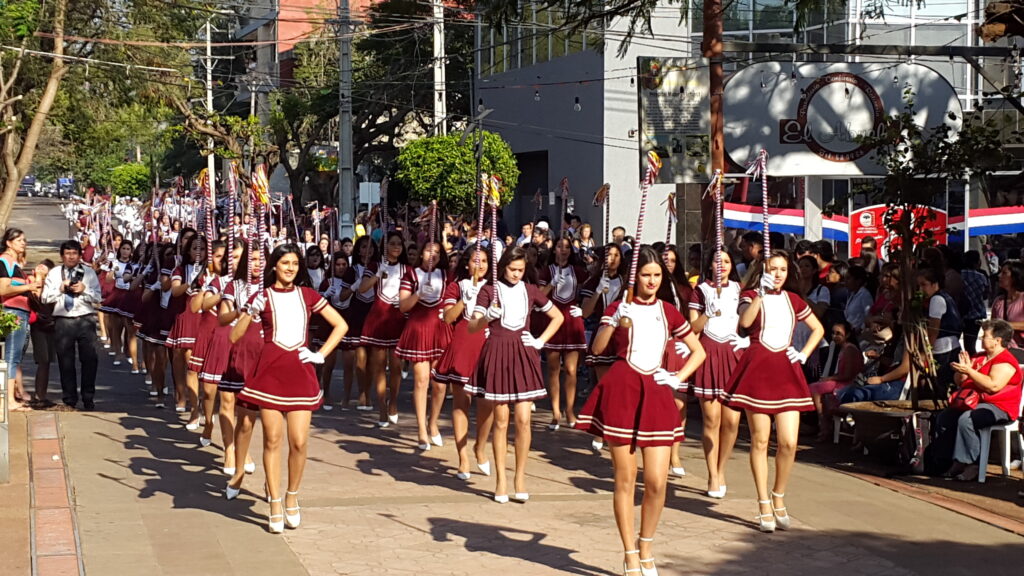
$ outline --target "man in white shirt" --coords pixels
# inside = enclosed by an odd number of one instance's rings
[[[846,286],[850,294],[845,309],[845,318],[858,334],[863,331],[870,309],[873,304],[873,299],[866,287],[867,279],[867,271],[861,266],[851,266],[847,273]]]
[[[101,291],[98,278],[93,268],[82,265],[81,258],[82,247],[78,241],[70,240],[63,243],[60,248],[62,264],[50,270],[45,279],[42,297],[44,303],[54,305],[53,315],[55,320],[55,340],[64,404],[73,408],[77,405],[79,397],[76,356],[82,367],[81,394],[84,410],[94,410],[95,383],[98,364],[96,345],[97,313],[95,308],[101,301]]]

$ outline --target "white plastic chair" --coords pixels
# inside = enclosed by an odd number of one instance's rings
[[[1011,441],[1013,434],[1017,433],[1019,449],[1024,459],[1024,437],[1019,430],[1021,413],[1024,412],[1024,395],[1023,393],[1016,417],[1013,421],[983,429],[979,432],[981,441],[980,451],[978,483],[985,483],[992,433],[1001,433],[1001,439],[1002,453],[1001,460],[1002,474],[1007,477],[1010,473],[1011,451]]]

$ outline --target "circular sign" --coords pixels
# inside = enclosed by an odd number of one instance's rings
[[[857,75],[846,72],[837,72],[824,75],[814,80],[804,91],[797,108],[797,115],[795,122],[802,128],[801,132],[806,146],[821,158],[835,162],[852,162],[871,152],[871,147],[856,143],[856,138],[865,132],[857,132],[838,123],[828,138],[820,133],[816,135],[810,128],[809,117],[812,103],[816,95],[825,88],[837,84],[843,84],[847,100],[853,99],[851,88],[858,91],[867,105],[871,123],[869,130],[872,132],[884,122],[885,112],[881,98],[869,82]],[[848,150],[842,149],[834,143],[843,141],[857,145]]]

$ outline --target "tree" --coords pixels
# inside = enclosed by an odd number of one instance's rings
[[[477,207],[477,167],[474,151],[474,144],[470,138],[460,146],[460,133],[442,136],[428,137],[411,142],[402,149],[397,159],[398,169],[396,176],[409,192],[410,198],[425,203],[436,200],[440,209],[447,214],[473,215]],[[510,146],[497,134],[482,131],[483,151],[479,169],[484,173],[498,175],[503,183],[501,203],[506,204],[511,201],[520,173]]]
[[[932,206],[939,185],[944,187],[946,180],[973,178],[983,185],[987,176],[993,171],[1010,165],[1012,159],[1004,149],[999,127],[982,121],[980,110],[964,120],[958,131],[946,123],[927,129],[921,127],[915,119],[914,93],[909,89],[904,93],[905,105],[903,111],[888,118],[881,129],[858,138],[858,142],[873,148],[873,158],[886,172],[881,185],[871,193],[876,201],[888,205],[883,217],[885,226],[894,233],[889,242],[892,261],[899,262],[901,269],[901,322],[911,360],[911,399],[913,408],[917,409],[922,390],[938,401],[946,400],[946,391],[937,389],[935,378],[936,373],[927,332],[926,313],[916,287],[914,248],[935,243],[922,207]],[[957,115],[950,111],[949,120],[958,121]],[[1021,142],[1018,134],[1014,141]]]
[[[146,166],[136,163],[128,163],[114,167],[111,171],[110,182],[110,186],[112,193],[119,196],[140,197],[150,189],[150,171]]]

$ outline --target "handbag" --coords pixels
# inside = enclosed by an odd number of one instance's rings
[[[981,395],[974,388],[959,388],[949,397],[949,407],[955,410],[962,411],[967,411],[974,410],[977,406],[981,399]]]

